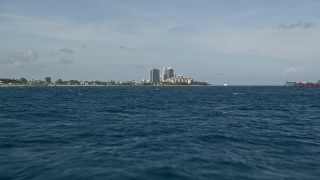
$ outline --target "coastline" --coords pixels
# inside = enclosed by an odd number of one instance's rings
[[[220,87],[224,85],[0,85],[0,87],[113,87],[122,86],[120,87],[126,86],[143,87],[193,87],[211,86]]]
[[[13,84],[9,85],[5,84],[2,84],[1,83],[0,88],[3,87],[130,87],[128,86],[133,87],[271,87],[275,86],[283,87],[287,87],[289,86],[277,85],[230,85],[228,86],[211,84],[205,85],[29,85]]]

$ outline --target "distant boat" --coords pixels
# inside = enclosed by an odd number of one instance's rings
[[[303,86],[307,87],[320,86],[320,80],[317,82],[288,82],[287,80],[284,86],[299,86],[299,87]]]
[[[227,83],[223,84],[223,86],[230,86],[228,85],[230,84]]]

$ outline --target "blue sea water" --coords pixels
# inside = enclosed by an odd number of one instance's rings
[[[314,87],[163,87],[159,86],[145,87],[0,87],[0,179],[320,179],[320,88]]]

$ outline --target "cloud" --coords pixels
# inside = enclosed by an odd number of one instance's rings
[[[87,45],[83,45],[79,48],[84,49],[88,48],[87,47]]]
[[[289,24],[287,23],[283,23],[279,24],[278,28],[279,27],[281,29],[294,29],[298,28],[307,29],[314,28],[316,27],[316,23],[314,22],[308,22],[300,21],[298,22]]]
[[[315,30],[311,31],[302,29],[301,31],[280,31],[277,29],[269,27],[257,28],[241,28],[213,27],[203,31],[190,38],[191,42],[190,43],[197,47],[209,49],[216,52],[227,54],[257,55],[260,56],[274,58],[291,61],[299,61],[302,59],[305,61],[313,61],[319,58],[318,48],[320,43],[320,31]]]
[[[27,49],[23,52],[21,52],[13,54],[7,57],[1,58],[2,67],[3,66],[22,66],[24,64],[28,64],[35,63],[38,57],[38,54],[32,49]]]
[[[59,49],[59,52],[72,54],[75,52],[73,51],[75,50],[66,48],[63,48]]]
[[[299,74],[304,72],[304,69],[301,67],[300,67],[293,66],[289,67],[282,71],[283,76],[284,75],[288,75]]]
[[[52,70],[51,69],[55,67],[48,62],[40,61],[39,59],[43,60],[34,49],[29,48],[22,52],[20,52],[14,53],[5,57],[0,57],[0,71],[4,76],[11,77],[30,77],[34,78],[35,77],[39,77],[40,74],[45,74]]]
[[[2,24],[0,27],[0,32],[14,32],[25,35],[32,35],[71,42],[84,43],[98,43],[114,45],[117,44],[121,44],[126,47],[133,48],[145,47],[150,43],[156,41],[164,34],[169,32],[176,24],[169,20],[160,20],[156,22],[150,20],[149,22],[139,21],[133,26],[128,27],[127,25],[116,21],[110,20],[103,22],[85,23],[76,21],[62,17],[56,18],[45,18],[26,16],[0,12],[0,17]],[[87,46],[82,46],[83,50]]]
[[[127,51],[132,50],[132,49],[125,46],[120,45],[118,48],[120,50],[122,50]]]
[[[65,64],[72,64],[74,61],[70,59],[62,58],[59,60],[60,63]]]

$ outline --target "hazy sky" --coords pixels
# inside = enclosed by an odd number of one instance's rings
[[[148,69],[152,67],[161,69],[166,65],[172,66],[177,74],[192,77],[196,80],[217,84],[227,83],[234,84],[262,85],[283,84],[285,80],[294,81],[317,81],[320,77],[320,0],[314,0],[137,0],[53,0],[49,1],[39,0],[0,0],[0,78],[13,78],[42,79],[46,76],[51,76],[53,80],[60,78],[64,80],[74,79],[81,80],[135,80],[148,79]]]

